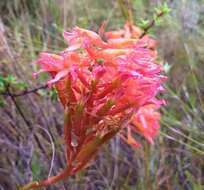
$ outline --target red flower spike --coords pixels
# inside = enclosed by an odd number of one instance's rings
[[[48,85],[56,87],[60,101],[64,107],[65,112],[64,127],[64,137],[66,146],[67,168],[58,175],[42,181],[30,183],[22,188],[22,190],[34,189],[50,185],[75,173],[87,166],[87,165],[103,144],[109,140],[117,134],[126,142],[135,148],[141,147],[140,143],[135,139],[135,133],[142,135],[149,143],[153,144],[153,140],[158,133],[160,115],[157,110],[164,104],[164,100],[157,100],[156,95],[163,90],[162,84],[166,78],[159,73],[163,70],[163,66],[157,63],[157,52],[155,49],[158,43],[153,39],[147,35],[139,39],[142,33],[141,29],[127,22],[124,28],[116,31],[102,32],[106,42],[96,33],[92,31],[76,27],[70,32],[64,32],[64,36],[70,46],[58,54],[42,53],[36,63],[41,66],[41,70],[36,75],[41,72],[47,72],[51,74],[52,79],[48,81]]]

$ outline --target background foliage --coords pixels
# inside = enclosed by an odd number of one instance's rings
[[[16,93],[27,88],[33,88],[44,83],[48,76],[43,74],[37,81],[32,78],[32,72],[37,71],[36,65],[32,64],[40,51],[56,52],[67,46],[61,36],[64,29],[69,29],[76,25],[97,31],[104,19],[107,23],[106,29],[115,29],[124,25],[124,19],[116,0],[38,0],[0,0],[0,119],[0,190],[15,190],[18,186],[34,179],[46,178],[50,170],[53,175],[66,165],[63,152],[62,127],[63,120],[62,109],[56,99],[56,94],[54,88],[49,92],[43,88],[38,92],[14,98],[2,94],[6,91]],[[61,189],[86,190],[133,190],[137,189],[152,190],[162,189],[173,190],[181,189],[188,190],[204,190],[204,82],[204,0],[168,0],[167,3],[172,10],[170,14],[157,23],[158,27],[154,27],[150,32],[160,43],[159,50],[160,58],[164,61],[165,71],[169,78],[166,86],[167,90],[165,96],[168,102],[167,106],[161,110],[163,116],[161,122],[161,134],[157,139],[154,146],[150,146],[144,142],[144,148],[133,150],[118,139],[117,137],[104,147],[95,160],[89,167],[78,175],[47,189],[52,190]],[[140,24],[151,17],[154,10],[163,0],[131,0],[135,23]],[[55,156],[53,160],[53,149]]]

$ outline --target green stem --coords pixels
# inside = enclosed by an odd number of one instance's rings
[[[146,141],[144,147],[144,161],[145,177],[144,176],[145,181],[144,179],[145,185],[145,189],[152,190],[151,182],[150,177],[150,168],[149,163],[150,149],[149,145]]]
[[[126,20],[128,20],[131,24],[133,21],[133,15],[132,13],[130,0],[126,0],[124,3],[124,0],[117,0],[119,6],[122,14],[125,19]]]

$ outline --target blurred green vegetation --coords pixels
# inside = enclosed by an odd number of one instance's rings
[[[76,190],[81,189],[133,190],[137,189],[152,190],[162,189],[173,190],[181,189],[188,190],[200,190],[204,188],[204,76],[204,0],[167,0],[166,2],[171,9],[170,14],[161,19],[154,28],[150,29],[150,34],[159,41],[159,55],[165,66],[165,70],[168,80],[165,86],[166,90],[164,97],[167,101],[167,106],[162,108],[161,133],[157,139],[154,146],[150,147],[146,144],[143,149],[132,150],[116,138],[108,145],[103,148],[96,160],[86,171],[47,189],[71,189]],[[10,88],[11,92],[17,92],[23,88],[36,86],[44,83],[47,74],[34,81],[32,77],[32,72],[37,71],[36,65],[32,64],[40,51],[58,52],[66,47],[62,34],[63,30],[67,30],[76,25],[97,31],[103,21],[106,21],[106,30],[122,27],[125,20],[116,0],[38,0],[0,0],[0,91],[4,89],[5,79],[11,83]],[[36,124],[42,126],[51,134],[56,147],[56,152],[53,170],[54,175],[59,169],[64,167],[63,143],[61,138],[62,132],[62,120],[61,108],[55,100],[57,95],[53,89],[50,93],[42,89],[37,95],[30,95],[25,98],[18,98],[17,102],[21,107],[29,123],[25,122],[15,111],[15,107],[10,99],[5,97],[0,98],[0,126],[0,189],[16,189],[17,185],[26,183],[32,178],[46,178],[49,171],[52,152],[49,139],[45,135],[43,131],[36,127]],[[155,8],[162,4],[164,0],[129,0],[132,10],[135,24],[140,24],[152,18]],[[29,136],[34,133],[34,137]]]

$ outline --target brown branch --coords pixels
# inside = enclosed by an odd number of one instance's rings
[[[152,21],[150,21],[148,25],[143,29],[143,32],[139,38],[141,38],[145,36],[149,31],[151,28],[155,26],[155,19],[152,19]],[[163,16],[164,14],[164,12],[161,12],[157,14],[156,17],[159,18]]]
[[[26,118],[23,112],[15,99],[15,97],[10,91],[9,86],[6,86],[6,88],[7,92],[6,92],[9,97],[11,97],[11,99],[15,106],[20,115],[28,127],[30,128],[30,123]]]
[[[6,92],[2,92],[1,91],[0,96],[2,95],[3,96],[18,97],[27,95],[33,93],[35,93],[39,90],[48,88],[48,85],[46,84],[41,86],[40,86],[33,89],[27,90],[27,89],[17,93],[10,93],[12,92],[8,91],[8,88]]]

